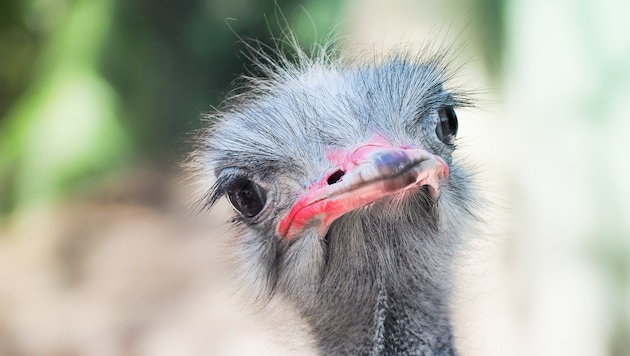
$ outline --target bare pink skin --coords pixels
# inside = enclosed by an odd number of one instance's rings
[[[277,232],[279,236],[289,239],[294,238],[309,227],[315,227],[320,236],[324,237],[331,223],[342,215],[367,205],[379,199],[407,191],[411,191],[427,185],[432,199],[437,200],[440,193],[440,181],[448,176],[448,166],[443,159],[424,150],[405,146],[400,147],[392,146],[384,137],[374,136],[370,141],[356,145],[346,149],[337,149],[329,151],[327,157],[336,167],[326,173],[323,177],[308,188],[306,193],[302,195],[278,224]],[[329,177],[340,170],[346,173],[334,184],[328,184]]]

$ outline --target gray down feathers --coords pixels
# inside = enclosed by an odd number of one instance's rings
[[[437,110],[447,105],[459,107],[471,104],[464,92],[447,89],[452,70],[445,58],[451,55],[448,50],[432,54],[390,56],[382,61],[347,63],[353,61],[335,59],[326,48],[309,57],[297,48],[295,58],[272,60],[261,52],[255,66],[260,75],[249,79],[241,93],[227,100],[223,108],[209,115],[211,125],[200,137],[195,163],[207,191],[200,203],[208,207],[225,194],[225,188],[233,175],[244,175],[264,188],[268,194],[266,208],[253,220],[235,216],[234,223],[240,238],[237,246],[243,287],[260,301],[279,295],[293,303],[310,325],[316,344],[323,354],[372,354],[455,355],[449,314],[452,264],[462,236],[473,228],[475,199],[467,169],[451,158],[455,147],[441,142],[435,134]],[[294,203],[298,194],[331,167],[323,151],[328,147],[347,147],[369,139],[375,134],[386,136],[394,145],[417,145],[445,159],[451,171],[436,203],[432,201],[425,190],[381,200],[343,216],[333,223],[324,239],[309,230],[289,242],[280,238],[274,232],[278,221]]]

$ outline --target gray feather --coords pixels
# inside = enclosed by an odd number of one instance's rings
[[[220,183],[222,174],[231,170],[244,174],[268,191],[268,206],[255,220],[235,218],[239,233],[238,249],[243,287],[263,300],[279,295],[293,303],[310,325],[317,344],[323,354],[380,354],[455,355],[449,312],[452,266],[461,238],[473,227],[475,198],[467,170],[452,158],[454,148],[443,145],[435,135],[435,111],[446,105],[465,106],[471,103],[465,93],[446,89],[452,75],[447,57],[452,54],[448,49],[432,54],[394,55],[385,60],[352,64],[332,56],[325,47],[310,57],[296,47],[295,58],[273,61],[261,51],[255,52],[263,58],[255,64],[263,76],[247,78],[247,85],[221,109],[208,115],[212,125],[200,135],[199,147],[193,158],[199,174],[206,185],[209,205],[226,192]],[[443,158],[449,165],[450,173],[437,202],[433,202],[424,190],[379,201],[345,215],[333,222],[324,240],[309,230],[294,240],[286,241],[276,235],[275,226],[295,201],[299,192],[332,167],[326,158],[325,148],[347,147],[369,139],[375,133],[387,136],[396,145],[419,145]]]

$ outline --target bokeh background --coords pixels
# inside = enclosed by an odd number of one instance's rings
[[[463,355],[630,355],[630,144],[627,137],[630,127],[630,2],[623,0],[446,0],[342,0],[230,0],[132,1],[116,0],[6,0],[0,3],[0,355],[150,355],[275,354],[294,351],[276,331],[277,316],[250,315],[224,291],[221,264],[225,246],[216,242],[229,233],[222,223],[228,210],[223,203],[198,225],[178,223],[178,205],[188,188],[174,183],[189,150],[193,131],[205,124],[199,115],[221,104],[234,79],[248,68],[241,39],[255,38],[268,44],[288,24],[305,47],[333,32],[342,37],[341,53],[352,53],[358,48],[380,54],[392,48],[414,48],[434,37],[462,48],[460,83],[478,91],[479,108],[460,112],[462,157],[478,166],[480,186],[492,203],[484,236],[473,239],[460,264],[459,285],[454,307],[457,337]]]

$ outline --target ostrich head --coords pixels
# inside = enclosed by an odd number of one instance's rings
[[[233,204],[243,284],[250,290],[269,298],[278,295],[293,303],[310,325],[317,345],[325,353],[376,353],[455,354],[448,310],[451,267],[460,237],[470,226],[474,201],[466,169],[453,160],[458,126],[456,108],[470,104],[463,92],[446,89],[449,75],[448,53],[392,56],[382,61],[360,64],[348,64],[332,57],[324,49],[310,57],[298,49],[296,59],[271,60],[265,55],[256,63],[263,73],[262,77],[248,78],[247,90],[228,100],[224,108],[210,115],[211,126],[202,134],[196,157],[201,174],[214,180],[201,201],[208,207],[224,196]]]

